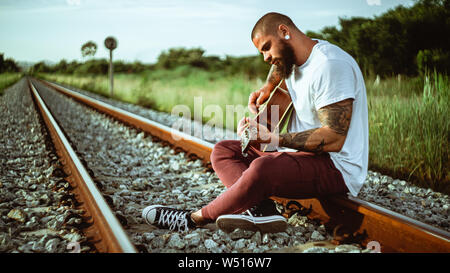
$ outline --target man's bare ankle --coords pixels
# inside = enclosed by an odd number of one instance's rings
[[[214,221],[207,219],[203,217],[197,213],[193,212],[195,213],[191,213],[191,220],[198,226],[203,226],[208,224]]]

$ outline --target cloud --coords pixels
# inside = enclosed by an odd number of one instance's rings
[[[381,4],[381,0],[366,0],[367,4],[370,6],[375,6],[373,5],[380,6]]]

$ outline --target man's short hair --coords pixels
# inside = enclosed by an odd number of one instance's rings
[[[261,34],[273,34],[273,35],[277,33],[278,27],[281,23],[289,27],[296,27],[292,20],[287,16],[279,13],[274,12],[270,12],[261,17],[256,23],[252,31],[251,36],[252,41],[256,35],[256,34],[260,33]]]

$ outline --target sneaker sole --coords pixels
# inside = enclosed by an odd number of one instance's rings
[[[273,233],[282,232],[286,230],[287,226],[287,222],[284,217],[280,216],[257,217],[257,219],[252,218],[247,216],[239,215],[224,215],[217,218],[216,223],[217,227],[225,232],[229,233],[233,231],[238,228],[245,230],[255,231],[259,231],[262,233]]]

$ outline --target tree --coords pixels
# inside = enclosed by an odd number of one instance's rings
[[[2,53],[0,53],[0,73],[9,72],[19,72],[20,70],[20,69],[16,62],[12,59],[4,59],[4,54]]]
[[[46,65],[44,61],[42,61],[35,64],[34,65],[31,70],[32,70],[33,73],[38,73],[42,72],[43,73],[51,72],[51,68]]]
[[[62,59],[59,63],[54,66],[53,68],[55,72],[63,73],[67,73],[68,65],[67,61],[64,59]]]
[[[450,72],[449,66],[450,60],[450,52],[446,52],[439,50],[434,49],[432,50],[427,49],[425,50],[420,50],[418,54],[416,59],[419,72],[420,73],[425,75],[427,71],[431,71],[435,70],[440,71],[446,73]]]
[[[184,49],[186,48],[172,48],[167,51],[162,52],[158,58],[158,66],[167,69],[173,69],[179,66],[184,65],[189,65],[194,67],[205,68],[207,65],[203,56],[204,50],[200,48]]]
[[[439,72],[448,72],[448,57],[450,50],[450,36],[446,34],[450,32],[450,0],[418,0],[412,7],[399,6],[371,19],[359,17],[353,17],[349,19],[339,19],[340,27],[325,27],[319,33],[307,32],[308,36],[326,40],[339,46],[354,57],[365,74],[378,74],[384,76],[396,74],[403,74],[414,75],[426,68],[431,69],[435,68]]]
[[[90,56],[94,56],[96,53],[97,49],[97,45],[93,41],[89,41],[84,44],[83,44],[81,48],[81,52],[83,57]]]

